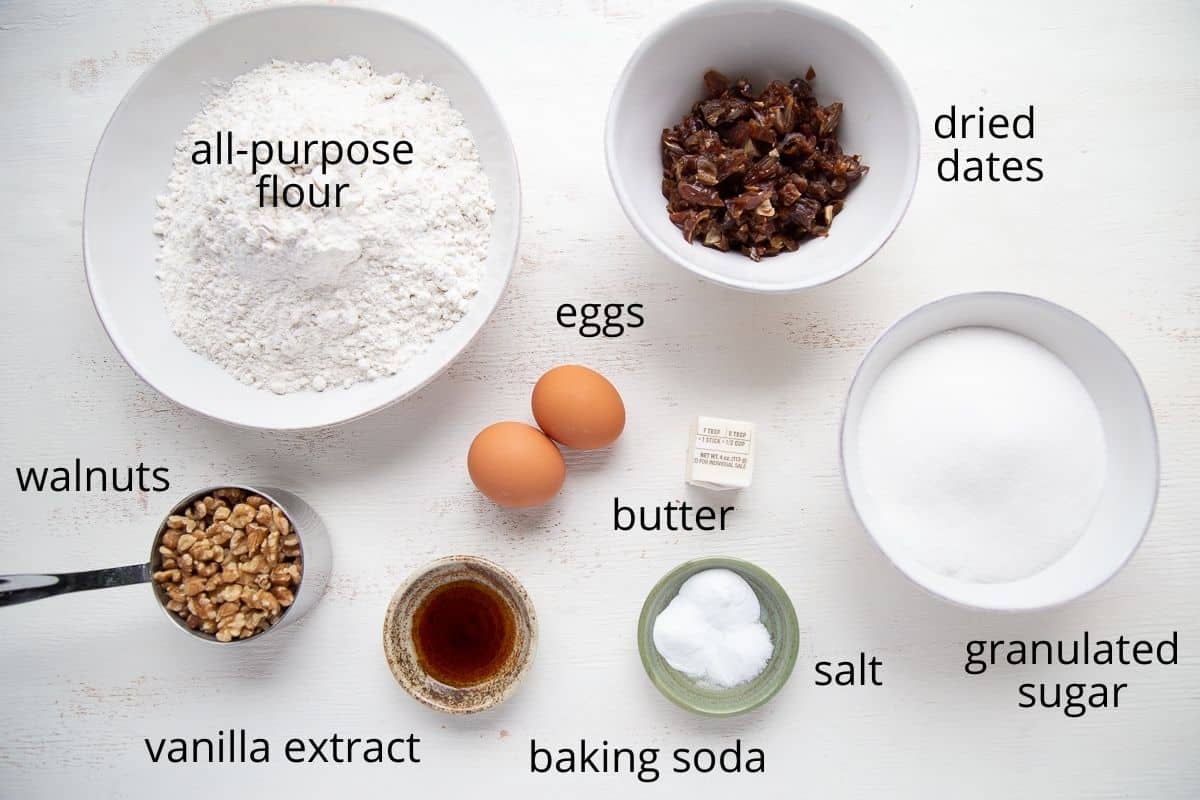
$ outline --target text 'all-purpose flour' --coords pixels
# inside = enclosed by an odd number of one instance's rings
[[[466,314],[479,287],[488,250],[494,201],[473,139],[442,89],[401,74],[378,75],[367,60],[356,57],[324,63],[270,62],[218,88],[181,136],[167,190],[159,197],[155,231],[160,238],[157,272],[170,325],[183,342],[246,384],[280,393],[341,387],[394,374]],[[310,141],[365,142],[410,140],[409,163],[325,163],[319,147],[303,155],[303,144]],[[196,163],[196,143],[223,135],[240,150],[259,140],[277,144],[278,156],[267,165],[253,164],[251,155],[235,156],[230,163]],[[294,207],[264,200],[260,182],[317,192]],[[337,203],[321,204],[319,186],[341,185]]]

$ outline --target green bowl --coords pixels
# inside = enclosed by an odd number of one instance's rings
[[[687,561],[664,576],[652,589],[643,606],[638,625],[638,643],[641,660],[650,679],[663,695],[680,707],[699,714],[716,717],[726,717],[745,713],[762,705],[776,695],[788,680],[796,663],[799,643],[799,628],[795,610],[786,592],[774,578],[757,566],[743,560],[725,557],[711,557]],[[668,665],[656,649],[653,640],[654,620],[676,596],[683,583],[694,574],[712,568],[728,568],[745,579],[755,591],[761,606],[761,620],[771,635],[774,651],[763,672],[749,682],[727,689],[700,685],[692,678]]]

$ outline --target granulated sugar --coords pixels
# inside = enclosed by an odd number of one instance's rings
[[[1077,542],[1095,510],[1106,475],[1106,450],[1101,422],[1092,398],[1074,373],[1058,357],[1028,338],[993,328],[973,327],[949,331],[921,341],[896,358],[881,374],[866,400],[859,423],[859,459],[877,536],[902,548],[937,573],[975,582],[1005,582],[1032,575],[1058,560]]]
[[[211,359],[244,383],[282,393],[339,386],[391,375],[465,315],[479,286],[488,249],[493,200],[473,139],[445,93],[436,86],[398,74],[378,75],[362,57],[323,63],[271,62],[218,89],[182,135],[155,226],[161,245],[157,268],[167,315],[175,333],[193,350]],[[348,184],[339,207],[263,205],[247,155],[228,165],[193,164],[195,141],[212,138],[231,130],[236,149],[258,139],[291,143],[309,140],[409,140],[413,146],[412,164],[270,164],[258,172],[277,173],[280,183],[311,184],[321,167],[321,182]]]

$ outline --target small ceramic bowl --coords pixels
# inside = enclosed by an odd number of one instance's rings
[[[638,646],[642,662],[651,681],[666,698],[684,709],[707,716],[724,717],[742,714],[763,705],[780,691],[789,678],[797,660],[799,640],[799,627],[794,608],[786,592],[778,582],[758,566],[742,560],[728,557],[708,557],[687,561],[669,572],[651,590],[643,606],[638,625]],[[653,629],[656,618],[677,595],[683,583],[697,572],[720,567],[734,571],[747,581],[755,591],[761,606],[761,620],[771,635],[774,651],[763,672],[744,684],[727,689],[701,685],[691,677],[671,667],[656,649],[653,640]]]
[[[911,93],[896,66],[872,40],[849,23],[829,13],[795,3],[772,0],[716,0],[681,13],[645,39],[632,56],[614,89],[606,123],[605,146],[609,174],[620,205],[639,234],[665,257],[705,279],[738,289],[760,292],[794,292],[829,282],[855,269],[878,251],[898,226],[908,206],[917,179],[920,141],[918,114]],[[797,250],[756,262],[736,252],[725,253],[687,241],[669,220],[661,190],[661,132],[678,123],[703,93],[702,73],[714,67],[732,78],[747,77],[760,92],[770,80],[804,76],[810,64],[817,74],[812,86],[820,103],[844,102],[844,115],[838,129],[838,139],[846,153],[860,154],[870,170],[851,191],[827,238],[805,241]]]
[[[412,575],[394,593],[383,625],[383,646],[388,665],[399,684],[417,700],[434,709],[453,714],[467,714],[486,710],[500,704],[512,695],[532,662],[537,640],[537,622],[533,605],[525,589],[513,575],[492,562],[471,555],[457,555],[443,558],[427,564]],[[509,659],[495,676],[483,683],[468,687],[449,686],[429,676],[419,662],[413,640],[414,615],[424,599],[435,589],[449,583],[463,580],[477,581],[494,590],[512,611],[516,626],[514,646]]]
[[[1094,590],[1116,574],[1137,549],[1151,521],[1156,502],[1159,479],[1158,447],[1152,410],[1142,382],[1130,361],[1115,343],[1091,322],[1056,304],[1026,295],[998,292],[978,292],[947,297],[918,308],[891,325],[867,351],[851,383],[843,414],[841,433],[841,462],[844,484],[856,513],[877,546],[907,578],[934,594],[962,606],[999,611],[1028,611],[1060,605]],[[1025,336],[1058,356],[1075,373],[1095,402],[1101,421],[1107,449],[1107,474],[1098,505],[1078,542],[1061,559],[1034,575],[1010,582],[980,583],[949,577],[930,569],[899,545],[866,489],[858,450],[859,418],[878,377],[896,357],[923,339],[948,330],[971,326],[993,327]]]

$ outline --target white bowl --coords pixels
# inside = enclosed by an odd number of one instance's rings
[[[139,376],[169,398],[204,415],[238,425],[272,429],[303,429],[335,424],[376,411],[420,388],[443,370],[476,336],[501,298],[514,266],[520,223],[520,188],[516,159],[506,127],[480,79],[452,49],[429,32],[401,18],[381,12],[341,7],[295,6],[258,11],[228,18],[206,28],[161,58],[132,87],[114,113],[97,148],[88,181],[83,218],[83,248],[87,278],[97,312],[116,349]],[[495,198],[490,247],[482,283],[467,315],[394,376],[341,389],[280,395],[243,385],[219,367],[186,347],[171,331],[154,274],[158,244],[151,230],[156,209],[155,197],[165,189],[178,137],[203,104],[213,80],[228,81],[272,59],[322,62],[353,55],[365,56],[380,73],[402,72],[426,79],[444,88],[474,137]]]
[[[608,171],[621,207],[641,236],[667,258],[702,277],[730,287],[759,292],[789,292],[817,286],[847,274],[875,254],[896,229],[908,206],[917,179],[920,143],[918,113],[908,87],[892,61],[861,31],[827,12],[788,2],[719,0],[678,15],[642,42],[628,63],[615,88],[607,119],[605,142]],[[816,71],[814,90],[820,102],[844,101],[844,114],[837,133],[846,153],[860,154],[870,170],[851,191],[827,238],[805,241],[798,250],[755,262],[737,252],[724,253],[686,240],[669,220],[661,190],[661,132],[677,124],[703,94],[703,72],[712,67],[732,78],[747,77],[760,92],[770,80],[803,76],[811,64]]]
[[[1062,307],[1036,297],[998,292],[982,292],[951,296],[920,307],[890,326],[867,351],[851,383],[842,419],[841,460],[843,479],[855,512],[877,545],[904,575],[932,593],[960,605],[991,610],[1018,611],[1039,609],[1066,603],[1104,584],[1132,557],[1149,526],[1157,498],[1159,471],[1157,437],[1150,403],[1135,368],[1117,345],[1092,323]],[[1032,576],[1004,583],[974,583],[938,574],[891,541],[886,521],[876,511],[865,488],[858,452],[858,423],[865,402],[880,374],[897,356],[921,340],[944,331],[967,326],[991,326],[1023,335],[1051,351],[1073,370],[1091,396],[1099,412],[1107,449],[1107,473],[1098,506],[1078,543],[1059,560]]]

